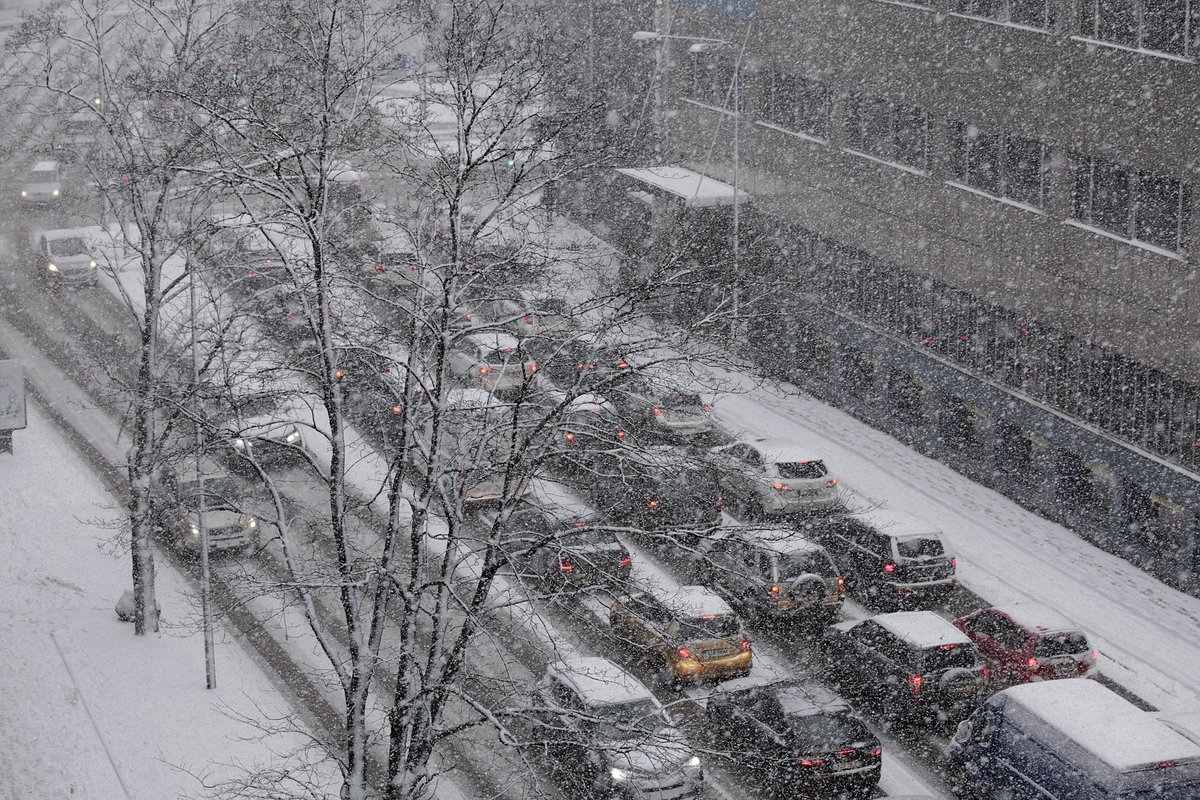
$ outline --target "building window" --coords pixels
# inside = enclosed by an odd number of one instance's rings
[[[818,138],[829,139],[832,95],[830,90],[815,83],[781,73],[767,73],[764,77],[762,86],[760,112],[766,121],[789,130],[802,132]]]
[[[1045,0],[959,0],[957,8],[961,13],[1001,21],[1014,23],[1047,30],[1051,23],[1049,2]]]
[[[922,170],[927,167],[928,135],[927,114],[924,110],[858,94],[853,94],[848,98],[845,122],[848,147],[887,160],[899,162]]]
[[[1144,171],[1136,171],[1099,157],[1076,154],[1072,158],[1074,176],[1073,215],[1077,219],[1120,235],[1178,253],[1186,253],[1190,242],[1190,185],[1170,177]]]
[[[1193,19],[1192,0],[1081,0],[1081,32],[1086,36],[1127,46],[1182,56],[1192,56],[1200,52],[1200,26]]]
[[[964,123],[959,126],[955,159],[955,173],[960,182],[997,196],[1004,197],[1038,208],[1044,207],[1046,201],[1049,148],[1039,141],[1013,135],[987,131],[971,124]]]

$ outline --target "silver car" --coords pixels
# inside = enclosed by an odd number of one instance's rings
[[[760,517],[766,515],[815,514],[835,513],[843,509],[843,500],[838,487],[838,478],[832,475],[822,459],[791,443],[763,438],[756,438],[714,448],[710,451],[716,461],[725,495],[726,508],[733,508],[742,517]]]

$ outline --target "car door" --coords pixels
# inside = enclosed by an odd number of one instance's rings
[[[872,620],[867,620],[849,631],[847,639],[849,645],[842,666],[846,673],[851,676],[854,684],[858,688],[865,689],[882,682],[882,665],[879,658],[878,647],[886,631]]]
[[[777,698],[770,691],[762,691],[751,709],[752,751],[755,763],[751,766],[760,769],[764,767],[778,781],[778,771],[788,768],[789,754],[786,716]]]
[[[1007,682],[1020,681],[1026,672],[1033,642],[1028,633],[1006,616],[994,613],[995,628],[991,641],[990,652],[984,653],[984,657],[992,666],[994,671],[998,673],[1001,680]]]

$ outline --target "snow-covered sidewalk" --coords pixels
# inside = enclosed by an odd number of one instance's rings
[[[288,701],[247,651],[218,628],[216,640],[217,690],[205,690],[203,647],[192,593],[183,577],[158,559],[157,585],[165,622],[161,634],[135,638],[131,625],[117,621],[113,608],[120,591],[130,584],[128,558],[107,543],[117,535],[122,509],[41,411],[31,403],[28,429],[15,433],[15,455],[0,454],[0,642],[0,794],[3,800],[52,798],[160,800],[202,793],[197,775],[209,782],[236,778],[244,768],[285,766],[286,755],[305,743],[299,734],[258,739],[258,731],[237,719],[291,716]],[[318,784],[337,789],[329,773],[308,776]],[[300,761],[292,759],[287,765],[302,772]]]

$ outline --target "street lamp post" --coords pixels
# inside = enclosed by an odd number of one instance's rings
[[[740,301],[740,193],[739,189],[740,155],[740,69],[741,53],[739,49],[734,59],[731,86],[733,105],[733,186],[731,243],[732,275],[731,297],[732,315],[730,330],[731,337],[735,343],[739,333]],[[688,49],[690,53],[698,54],[713,49],[734,49],[738,46],[728,40],[644,31],[633,32],[634,41],[659,41],[674,39],[692,42]],[[662,85],[657,73],[662,68],[661,57],[656,65],[655,86],[655,125],[656,157],[661,161],[658,144],[665,136],[665,118],[660,120],[660,113],[665,117],[665,100],[661,97]]]

